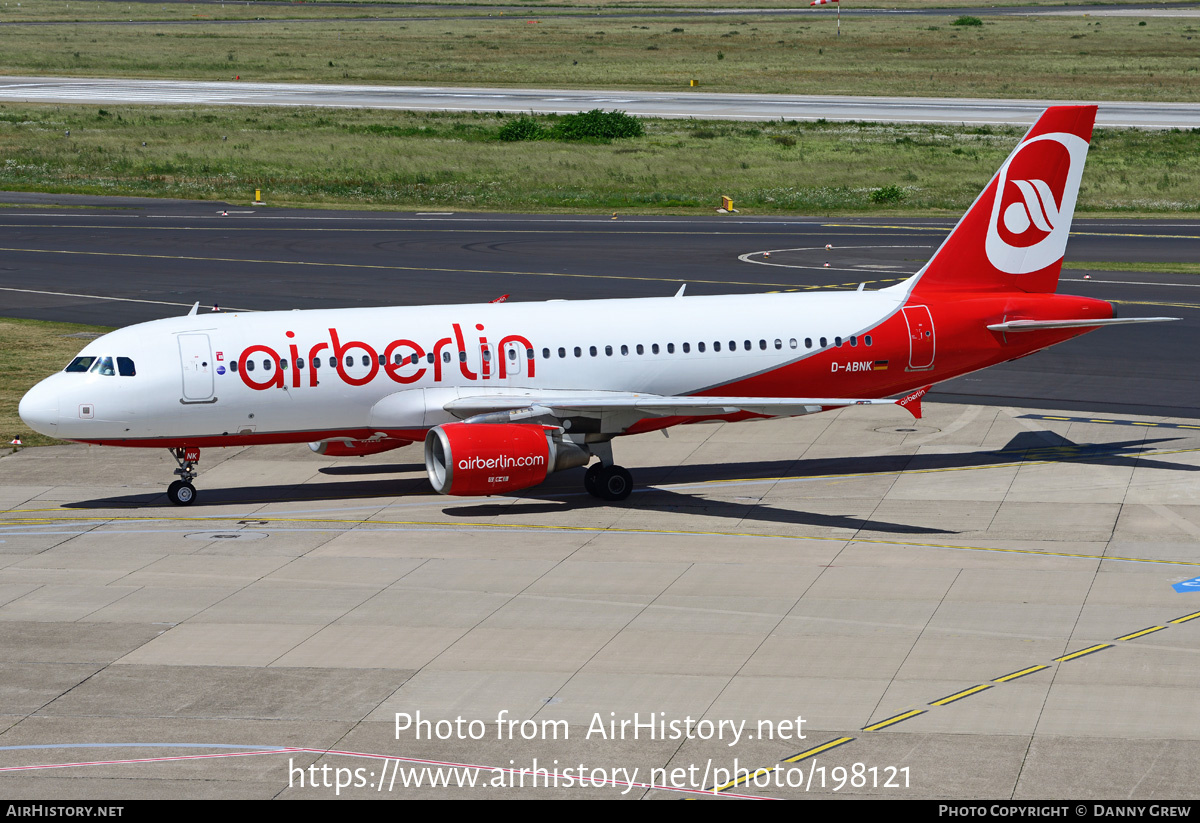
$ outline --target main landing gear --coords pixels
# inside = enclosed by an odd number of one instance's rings
[[[173,472],[181,478],[171,483],[168,488],[167,495],[170,502],[176,505],[189,505],[194,502],[197,493],[193,483],[197,473],[194,468],[199,459],[200,449],[193,447],[169,449],[179,467]]]
[[[620,466],[597,463],[588,468],[584,476],[584,486],[586,491],[593,496],[603,500],[614,501],[620,501],[626,499],[631,494],[633,486],[632,476],[629,471]]]

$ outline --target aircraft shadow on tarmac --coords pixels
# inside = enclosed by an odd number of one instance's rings
[[[1182,438],[1139,439],[1082,445],[1050,432],[1021,432],[999,450],[933,454],[905,454],[769,461],[750,464],[704,464],[638,468],[635,475],[639,488],[630,499],[619,505],[646,510],[687,512],[747,521],[828,527],[899,534],[955,534],[942,529],[849,516],[776,508],[753,497],[748,489],[747,502],[714,499],[705,495],[739,481],[751,483],[969,469],[1025,463],[1066,463],[1197,472],[1200,468],[1146,457],[1159,444]],[[271,487],[203,488],[203,482],[193,510],[210,506],[266,503],[293,503],[429,495],[427,479],[412,474],[425,468],[418,464],[367,464],[319,468],[324,475],[345,476],[409,473],[407,477],[305,483]],[[459,497],[441,511],[455,518],[508,518],[587,509],[615,504],[597,500],[579,489],[582,471],[569,471],[551,477],[550,482],[521,494],[517,501],[475,503]],[[164,508],[165,494],[156,492],[83,501],[63,506],[67,508]]]

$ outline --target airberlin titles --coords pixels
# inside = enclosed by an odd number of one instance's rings
[[[316,386],[322,373],[334,371],[339,379],[350,386],[363,386],[374,380],[381,370],[396,383],[411,384],[420,380],[432,369],[434,382],[443,382],[456,361],[462,378],[471,381],[508,378],[518,358],[511,365],[504,355],[507,346],[520,344],[519,357],[527,361],[528,377],[535,377],[535,360],[528,354],[534,350],[527,337],[513,333],[502,338],[496,348],[498,356],[492,359],[490,343],[482,333],[477,336],[480,355],[479,372],[474,371],[468,361],[466,340],[461,324],[453,323],[453,337],[440,338],[428,350],[416,341],[402,338],[391,341],[381,352],[362,340],[343,340],[337,329],[328,328],[329,342],[314,343],[303,355],[298,343],[289,343],[286,357],[270,346],[258,344],[246,348],[237,360],[237,372],[247,387],[257,390],[287,387],[289,370],[291,387]],[[271,360],[271,372],[259,381],[254,374],[255,354]],[[361,362],[366,368],[365,374],[353,376],[346,367]],[[330,368],[321,368],[320,359],[327,352]],[[484,333],[483,324],[475,324],[475,332]],[[447,350],[456,352],[455,358],[443,357]],[[290,340],[296,339],[293,330],[284,334]],[[217,360],[223,359],[222,352],[217,352]]]

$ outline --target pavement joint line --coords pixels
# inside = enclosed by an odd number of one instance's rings
[[[1171,560],[1083,554],[1042,550],[971,546],[871,538],[713,531],[645,529],[577,526],[544,524],[496,523],[478,523],[465,527],[459,523],[431,521],[350,520],[319,518],[269,518],[270,523],[327,523],[363,526],[391,526],[429,528],[452,531],[468,528],[472,531],[489,530],[538,531],[580,533],[639,534],[669,535],[694,537],[705,536],[792,540],[812,540],[939,549],[958,551],[972,551],[1104,561],[1186,566],[1200,566],[1200,561]],[[117,518],[113,517],[69,518],[78,521],[135,522],[193,522],[212,523],[220,521],[210,517],[151,517]],[[22,525],[29,525],[17,519],[4,518],[0,524],[18,522]],[[241,516],[231,515],[230,520]],[[46,518],[37,518],[39,523]]]

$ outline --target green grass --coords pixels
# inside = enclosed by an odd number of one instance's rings
[[[817,214],[958,212],[968,206],[1018,140],[1024,129],[820,123],[751,123],[647,119],[645,136],[604,143],[502,142],[496,135],[513,116],[352,110],[218,107],[197,110],[181,107],[0,105],[0,189],[250,201],[257,187],[271,205],[315,205],[404,209],[556,211],[711,211],[725,194],[743,211]],[[1149,213],[1200,210],[1200,132],[1154,132],[1100,129],[1096,131],[1080,196],[1080,211]],[[557,118],[536,118],[549,129]]]
[[[270,22],[242,25],[96,25],[29,26],[9,29],[0,58],[0,74],[160,77],[164,78],[332,83],[483,85],[684,90],[696,79],[702,91],[1119,100],[1200,101],[1200,22],[1192,18],[1153,18],[1143,27],[1136,18],[1049,17],[991,17],[978,27],[954,27],[942,18],[894,16],[843,20],[843,37],[836,37],[833,16],[814,13],[793,18],[746,17],[606,18],[508,16],[503,18],[384,21]]]
[[[1200,274],[1200,263],[1148,261],[1124,262],[1107,262],[1085,261],[1083,262],[1064,262],[1063,269],[1101,271],[1162,273],[1173,274]]]
[[[504,12],[519,18],[537,13],[587,14],[650,10],[679,11],[697,9],[762,8],[762,0],[534,0],[515,5],[511,0],[397,0],[354,0],[353,4],[330,2],[279,3],[256,0],[218,3],[193,3],[99,2],[95,0],[5,0],[0,5],[0,22],[194,21],[215,20],[250,20],[443,17]],[[1036,7],[1041,6],[1060,8],[1069,5],[1101,5],[1125,0],[1009,0],[1003,3],[992,0],[903,0],[904,8],[972,8],[990,6]],[[897,8],[897,0],[853,0],[853,8]],[[826,8],[810,12],[814,14],[836,13],[835,9]],[[796,3],[794,7],[809,11],[804,5]]]
[[[12,439],[19,438],[25,446],[44,445],[62,442],[34,432],[21,421],[17,412],[20,399],[26,391],[46,376],[62,369],[88,343],[87,339],[66,336],[76,334],[102,334],[112,330],[106,327],[5,318],[0,318],[0,448],[6,447]]]

